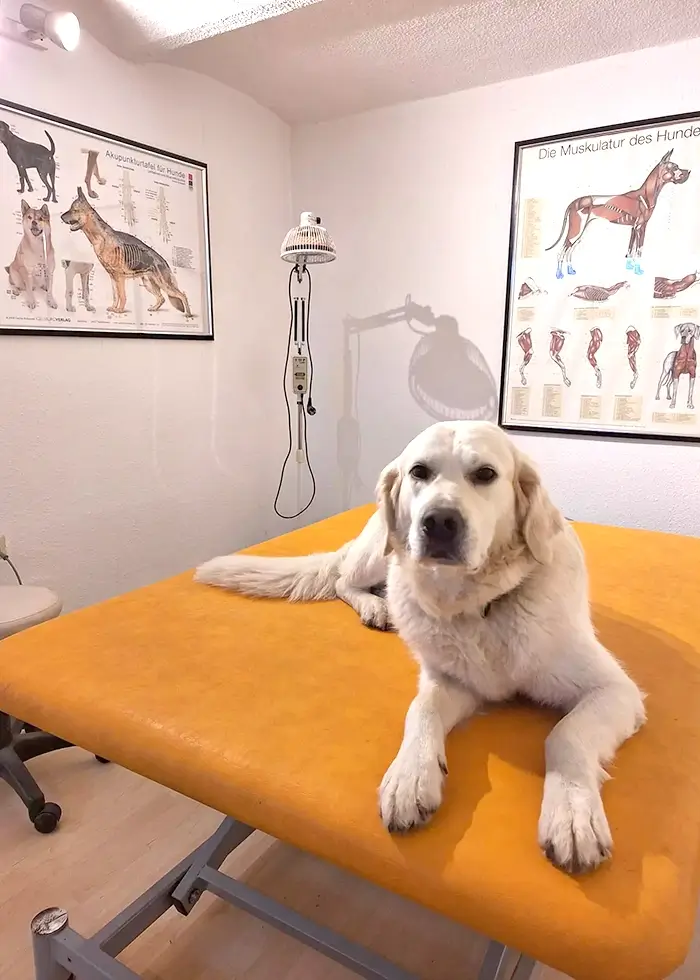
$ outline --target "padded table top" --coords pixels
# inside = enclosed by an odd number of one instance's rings
[[[648,725],[621,749],[602,794],[616,845],[612,862],[585,878],[571,878],[550,866],[537,847],[537,823],[543,786],[543,741],[557,717],[528,706],[505,706],[473,720],[447,740],[449,775],[443,806],[427,829],[392,838],[377,816],[376,789],[400,742],[405,711],[415,692],[416,666],[397,637],[363,628],[354,612],[341,602],[292,605],[282,601],[252,600],[194,583],[189,572],[40,625],[2,642],[0,708],[141,774],[445,914],[582,980],[663,980],[685,957],[694,924],[700,865],[700,539],[590,525],[576,525],[588,558],[595,621],[601,637],[648,693]],[[365,506],[249,550],[262,554],[299,554],[335,548],[358,532],[373,508]]]

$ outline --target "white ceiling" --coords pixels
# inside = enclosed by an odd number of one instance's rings
[[[86,30],[117,53],[134,60],[155,60],[185,67],[215,78],[249,95],[291,123],[318,121],[380,107],[542,72],[619,53],[700,36],[700,4],[692,0],[475,0],[459,3],[448,0],[323,0],[293,9],[295,0],[278,0],[283,14],[231,30],[231,21],[204,25],[198,41],[196,31],[175,40],[153,39],[127,11],[124,0],[78,0],[72,4]],[[128,6],[147,6],[155,0],[128,0]],[[172,3],[191,3],[196,11],[198,0],[168,0]],[[269,18],[270,10],[260,2],[261,15]]]

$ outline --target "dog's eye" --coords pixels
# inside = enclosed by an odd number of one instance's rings
[[[424,464],[416,464],[411,468],[410,473],[411,477],[419,481],[425,481],[429,479],[431,475],[430,469]]]
[[[493,467],[486,465],[480,467],[472,473],[472,478],[475,483],[484,485],[492,483],[497,477],[497,473]]]

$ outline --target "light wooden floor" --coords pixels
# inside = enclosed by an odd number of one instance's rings
[[[74,928],[90,935],[214,830],[220,821],[219,815],[114,766],[101,766],[81,750],[71,749],[35,760],[31,765],[47,796],[63,806],[64,820],[55,835],[38,836],[8,788],[0,781],[0,980],[33,980],[28,927],[33,913],[53,904],[68,908]],[[475,980],[485,940],[455,925],[256,833],[229,858],[223,868],[290,906],[385,955],[426,980]],[[147,980],[352,980],[353,975],[314,952],[210,896],[205,896],[187,920],[172,911],[123,954],[123,961]],[[674,980],[696,980],[700,972],[700,942],[696,941],[685,966],[674,975]],[[562,974],[540,966],[535,980],[566,980]]]

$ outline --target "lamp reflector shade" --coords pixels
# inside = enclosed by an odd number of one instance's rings
[[[289,231],[285,237],[281,247],[281,257],[284,261],[301,264],[319,264],[333,261],[337,255],[335,244],[325,227],[321,226],[321,218],[310,212],[302,212],[300,219],[300,224]]]
[[[21,6],[19,16],[21,24],[29,31],[35,34],[49,39],[59,47],[68,51],[73,51],[77,47],[80,37],[80,25],[77,16],[69,11],[48,11],[34,4],[26,3]]]

